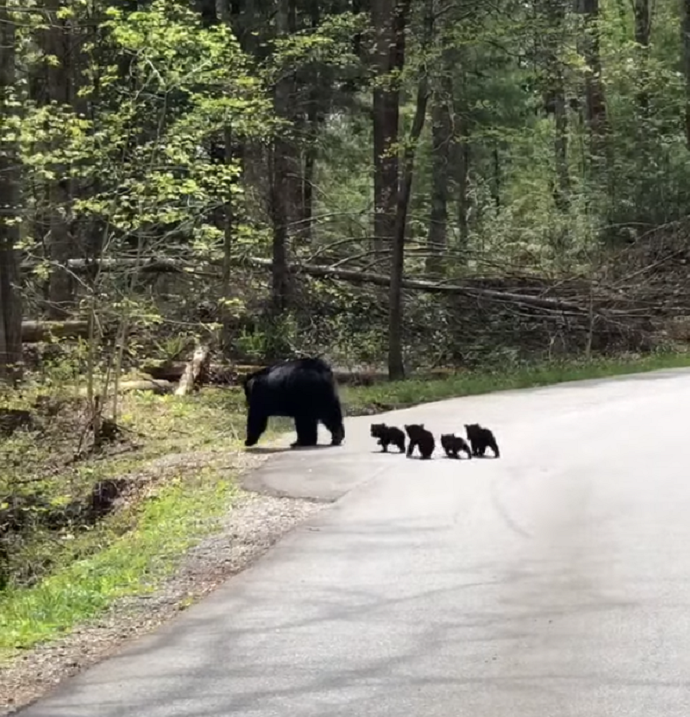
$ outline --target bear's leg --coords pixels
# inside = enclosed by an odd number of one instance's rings
[[[322,422],[330,432],[332,437],[331,442],[331,446],[338,446],[342,444],[345,436],[343,421],[342,410],[339,401],[335,399],[326,414],[321,417]],[[386,441],[385,450],[387,450],[387,446],[390,441]]]
[[[268,417],[263,413],[250,407],[247,418],[247,428],[245,446],[250,447],[255,445],[267,427],[268,421]]]
[[[300,415],[295,417],[295,427],[297,435],[297,440],[291,445],[293,447],[317,446],[318,422],[314,417],[307,415]]]

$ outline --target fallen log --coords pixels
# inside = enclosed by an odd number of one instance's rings
[[[571,301],[463,285],[438,283],[428,280],[403,278],[402,287],[409,290],[481,298],[497,302],[519,304],[554,311],[568,311],[583,315],[588,313],[589,309]],[[168,259],[145,259],[121,258],[123,259],[102,259],[97,262],[88,262],[82,259],[73,259],[68,261],[68,268],[75,273],[83,272],[95,265],[103,272],[133,270],[151,273],[189,273],[202,272],[208,276],[208,268],[180,260]],[[314,277],[329,278],[355,284],[369,284],[388,287],[390,283],[390,276],[370,272],[311,264],[291,264],[288,268],[289,272],[294,274],[303,273]],[[268,270],[272,267],[272,260],[255,257],[236,258],[231,263],[236,266],[248,265]],[[210,262],[210,267],[219,266],[218,262]],[[613,314],[619,313],[614,310],[609,311]]]
[[[242,376],[262,368],[262,366],[254,366],[214,364],[208,363],[205,382],[213,384],[228,385],[235,385]],[[187,364],[181,361],[166,361],[161,363],[153,362],[141,366],[140,370],[148,374],[154,379],[175,382],[179,382],[185,371]]]
[[[51,338],[69,338],[84,337],[88,335],[88,322],[84,320],[46,321],[33,321],[29,320],[22,322],[22,341],[27,344],[36,343],[47,341]]]
[[[170,381],[149,379],[142,379],[122,382],[118,384],[118,393],[126,393],[134,391],[150,391],[158,395],[162,395],[172,393],[176,385]],[[87,387],[83,387],[79,389],[79,396],[86,396],[88,392]]]
[[[209,347],[201,345],[197,347],[192,358],[186,365],[175,392],[175,396],[184,396],[191,392],[194,388],[203,382],[208,373],[210,354]]]
[[[237,385],[243,376],[266,367],[262,365],[236,365],[208,364],[208,383],[219,385]],[[361,386],[366,386],[389,381],[387,372],[374,370],[348,371],[334,368],[333,372],[337,383],[342,385]],[[155,379],[171,382],[179,381],[185,371],[187,364],[177,361],[157,364],[152,363],[141,367],[141,370],[150,375]],[[456,369],[447,369],[439,368],[420,373],[412,376],[414,378],[431,380],[448,378],[456,373]]]

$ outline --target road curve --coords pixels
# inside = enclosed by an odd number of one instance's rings
[[[451,461],[437,454],[431,463],[374,453],[366,418],[348,419],[346,445],[339,448],[282,453],[254,478],[255,486],[338,501],[276,545],[262,560],[161,629],[58,688],[52,695],[21,711],[22,717],[331,717],[687,717],[690,713],[690,371],[665,372],[446,401],[388,414],[382,419],[400,425],[415,419],[438,433],[476,421],[494,427],[503,452],[500,460]]]

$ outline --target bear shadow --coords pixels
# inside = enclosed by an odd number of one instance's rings
[[[245,447],[245,452],[260,454],[273,454],[308,451],[332,448],[336,448],[339,446],[333,446],[329,444],[319,444],[315,446],[303,446],[299,447],[283,446],[262,446]]]

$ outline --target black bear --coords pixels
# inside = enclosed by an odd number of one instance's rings
[[[500,456],[499,449],[495,438],[491,430],[483,427],[478,424],[465,424],[466,434],[472,448],[472,454],[475,456],[483,457],[487,448],[491,448],[496,458]]]
[[[460,452],[465,452],[470,460],[472,456],[470,448],[465,439],[454,434],[445,434],[441,436],[441,444],[447,456],[448,457],[458,459]]]
[[[400,429],[394,426],[388,426],[383,423],[379,424],[371,424],[371,436],[379,439],[378,444],[382,446],[383,452],[387,452],[390,444],[396,446],[401,452],[405,452],[405,433]]]
[[[435,446],[435,441],[432,433],[424,428],[424,424],[413,424],[409,425],[405,425],[405,429],[409,438],[409,442],[407,452],[407,458],[411,457],[415,447],[418,447],[422,458],[429,459],[433,453]]]
[[[272,416],[294,417],[297,439],[291,447],[315,446],[317,442],[317,427],[320,420],[332,434],[331,445],[337,446],[341,444],[345,435],[342,409],[333,372],[328,364],[320,358],[302,358],[283,361],[250,374],[243,379],[243,386],[248,410],[245,446],[254,446],[267,428],[268,418]]]

